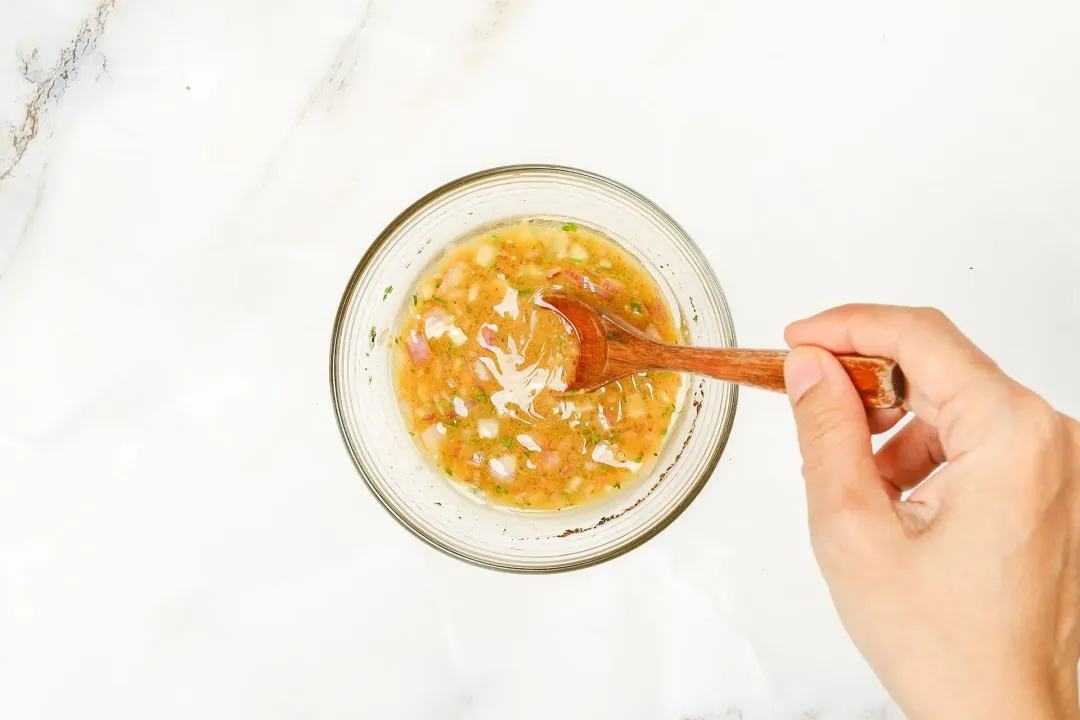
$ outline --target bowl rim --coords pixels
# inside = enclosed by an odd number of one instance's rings
[[[567,564],[533,566],[493,561],[472,555],[429,534],[424,527],[411,522],[398,511],[369,476],[346,432],[338,392],[338,357],[348,303],[368,266],[398,228],[427,206],[447,194],[471,183],[504,175],[520,175],[524,173],[566,174],[607,186],[640,202],[671,224],[686,241],[704,269],[723,310],[721,322],[730,333],[732,346],[737,346],[734,322],[728,302],[714,270],[697,244],[681,225],[657,204],[641,193],[606,176],[573,167],[549,164],[514,164],[483,169],[451,180],[429,192],[400,212],[375,238],[354,269],[339,301],[331,336],[329,371],[331,399],[340,436],[357,472],[380,505],[400,524],[425,543],[446,555],[474,566],[515,574],[554,574],[595,566],[619,557],[642,545],[671,525],[693,502],[713,475],[730,438],[738,405],[738,385],[732,385],[724,420],[710,456],[683,501],[652,525],[604,553]]]

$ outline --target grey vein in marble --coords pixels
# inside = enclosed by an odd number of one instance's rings
[[[108,18],[115,5],[115,0],[100,0],[93,13],[84,20],[72,41],[62,50],[58,59],[51,69],[44,71],[37,68],[37,50],[32,50],[20,59],[20,71],[24,79],[35,86],[25,105],[24,117],[18,125],[12,128],[8,156],[0,167],[0,182],[10,177],[25,155],[27,149],[40,132],[49,113],[60,101],[70,85],[75,81],[86,58],[96,51],[97,44],[105,29]],[[35,204],[40,204],[40,190]],[[104,58],[102,64],[104,69],[106,65]]]

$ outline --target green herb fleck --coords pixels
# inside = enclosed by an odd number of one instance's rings
[[[512,445],[512,441],[511,438],[507,437],[502,437],[501,441],[505,448],[509,449]]]
[[[621,489],[621,482],[616,482],[615,486],[613,486],[617,489]]]
[[[417,294],[413,294],[415,295],[412,295],[413,306],[416,307],[418,302]]]
[[[439,400],[438,405],[447,409],[452,409],[453,405],[450,401],[444,400]]]
[[[453,475],[452,469],[449,467],[445,467],[445,471],[448,476],[452,477]]]
[[[436,297],[432,296],[432,300],[443,305],[447,305],[447,302],[443,299]]]
[[[665,407],[663,413],[665,417],[674,413],[676,408],[674,404],[670,404]]]
[[[665,428],[661,431],[661,435],[665,437],[669,429]]]
[[[693,317],[693,320],[696,322],[698,322],[699,319],[697,314],[696,313]]]
[[[436,290],[437,289],[441,287],[441,281],[437,281],[435,285]]]
[[[393,286],[391,285],[392,286],[387,286],[384,291],[383,300],[387,298],[389,294],[391,294],[393,290]]]
[[[575,264],[580,264],[584,262],[584,259],[571,259],[571,262]]]
[[[505,489],[500,485],[496,485],[495,489],[495,493],[498,495],[502,495],[507,494],[507,490]]]
[[[630,301],[629,304],[630,308],[637,314],[642,314],[642,306],[640,302],[636,301]]]
[[[499,243],[501,242],[501,238],[497,235],[493,235],[492,234],[491,239],[494,243]]]
[[[563,225],[562,230],[568,232],[573,232],[578,229],[575,223],[571,222],[567,222],[567,223]]]
[[[396,345],[400,344],[401,340],[400,336],[396,336],[394,342],[395,346]]]
[[[412,437],[415,437],[415,432],[411,431],[410,430],[408,434]]]
[[[599,443],[601,439],[599,435],[595,431],[590,428],[586,428],[583,432],[583,434],[587,439],[595,444]]]
[[[435,502],[434,504],[439,507],[442,507],[442,503],[440,502]]]
[[[497,262],[493,262],[489,265],[489,269],[496,269],[497,265]]]
[[[369,334],[370,340],[373,345],[376,338],[376,328],[373,324],[370,329]]]
[[[475,398],[477,403],[485,402],[488,398],[486,394],[481,391],[477,389],[475,392]]]
[[[523,289],[519,289],[518,291],[518,295],[521,296],[530,294],[534,291],[530,288],[527,288]]]
[[[638,454],[640,455],[635,459],[634,463],[641,463],[643,460],[643,452]]]

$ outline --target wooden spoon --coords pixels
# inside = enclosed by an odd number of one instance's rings
[[[778,392],[785,392],[783,368],[787,351],[731,348],[705,348],[667,344],[656,341],[615,316],[584,300],[562,293],[543,293],[540,304],[559,313],[575,333],[579,342],[579,358],[568,390],[593,390],[622,377],[648,370],[671,370],[705,375],[742,385]],[[866,408],[898,408],[904,403],[905,379],[896,362],[885,358],[841,355],[836,357],[850,375]]]

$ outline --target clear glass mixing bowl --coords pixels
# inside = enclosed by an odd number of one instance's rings
[[[693,345],[734,347],[736,334],[719,282],[697,246],[676,222],[646,197],[609,179],[578,169],[538,165],[520,165],[486,170],[449,182],[407,208],[381,233],[358,264],[344,292],[333,329],[330,359],[331,393],[341,435],[359,473],[381,504],[405,527],[432,546],[462,560],[490,568],[522,572],[553,572],[585,567],[616,557],[653,537],[674,520],[699,493],[719,461],[731,429],[737,404],[736,386],[686,375],[675,421],[653,471],[594,503],[547,513],[486,505],[461,492],[418,452],[401,419],[391,377],[391,356],[387,343],[419,277],[451,242],[477,229],[516,217],[567,220],[601,230],[636,256],[659,284]]]

